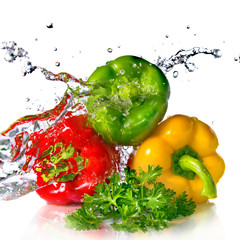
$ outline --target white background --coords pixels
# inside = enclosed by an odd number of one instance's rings
[[[227,170],[218,185],[218,198],[207,205],[200,206],[194,215],[159,233],[151,232],[144,234],[138,233],[131,235],[120,233],[102,231],[86,233],[78,233],[66,230],[55,218],[56,214],[61,217],[66,211],[71,211],[71,207],[59,207],[49,206],[34,193],[28,195],[14,201],[0,202],[0,238],[17,239],[131,239],[196,239],[239,239],[239,181],[240,164],[239,153],[240,115],[239,110],[240,98],[239,93],[240,63],[233,59],[240,56],[239,12],[238,1],[204,0],[199,1],[173,0],[165,1],[155,0],[87,1],[1,1],[0,8],[0,42],[9,41],[15,41],[21,47],[28,51],[30,59],[34,64],[45,68],[56,73],[63,71],[70,73],[79,78],[86,79],[97,66],[103,65],[107,61],[125,54],[130,54],[141,56],[154,63],[159,56],[168,58],[181,49],[190,49],[194,47],[219,48],[222,53],[222,58],[216,59],[209,55],[200,55],[191,59],[199,68],[190,74],[183,66],[177,66],[174,70],[179,71],[179,76],[173,79],[173,70],[167,74],[171,87],[171,94],[167,116],[179,113],[197,117],[208,124],[214,129],[218,136],[220,144],[218,151],[225,161]],[[30,113],[26,106],[26,98],[30,98],[33,102],[41,96],[50,99],[54,96],[53,92],[58,85],[47,82],[42,76],[35,73],[26,77],[21,77],[21,68],[17,64],[5,62],[3,52],[0,48],[0,70],[1,74],[0,85],[1,92],[0,97],[1,116],[0,121],[0,131],[6,129],[13,121],[22,116]],[[32,106],[32,112],[36,111],[38,103]],[[46,27],[49,23],[53,23],[52,30]],[[107,48],[112,48],[112,53],[107,52]],[[60,62],[60,67],[55,66],[55,62]]]

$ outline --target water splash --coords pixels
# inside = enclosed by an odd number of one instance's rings
[[[84,106],[78,98],[74,97],[75,93],[68,89],[65,94],[61,102],[54,108],[41,114],[25,116],[25,117],[19,119],[0,135],[0,200],[9,200],[14,199],[37,189],[38,188],[36,174],[32,169],[36,158],[32,158],[31,162],[29,162],[27,171],[22,168],[27,163],[27,159],[25,154],[31,144],[31,136],[37,132],[45,132],[52,126],[54,126],[64,118],[64,117],[78,115],[86,113]]]
[[[66,83],[68,87],[72,89],[73,90],[78,90],[80,94],[81,95],[85,95],[89,90],[88,88],[82,79],[78,79],[72,75],[67,73],[63,73],[55,74],[48,70],[42,67],[34,65],[31,61],[27,51],[17,45],[17,43],[13,41],[9,41],[7,42],[3,42],[2,45],[1,49],[5,50],[5,55],[4,59],[9,62],[20,61],[22,62],[22,72],[24,76],[25,76],[34,72],[35,71],[39,71],[44,74],[45,79],[52,81],[60,81]],[[60,65],[60,62],[56,62],[57,65]]]
[[[22,61],[23,65],[22,70],[23,77],[24,76],[31,73],[37,69],[37,66],[34,66],[30,60],[29,56],[27,51],[20,47],[18,47],[17,43],[13,41],[8,41],[10,42],[3,42],[1,48],[2,49],[6,51],[4,59],[8,62],[12,63],[13,62],[17,60],[18,60]]]
[[[183,50],[183,49],[179,51],[175,54],[173,55],[169,58],[163,58],[163,60],[160,56],[158,57],[156,65],[160,68],[166,73],[172,70],[176,65],[183,64],[189,72],[193,72],[196,68],[195,64],[189,61],[190,59],[191,58],[199,54],[205,54],[214,56],[215,58],[219,58],[222,56],[220,50],[218,49],[210,49],[210,50],[206,48],[194,47],[194,48],[187,50]]]
[[[7,62],[22,61],[22,73],[25,76],[39,70],[46,80],[53,81],[60,81],[66,83],[67,89],[63,97],[59,98],[60,102],[52,109],[36,115],[25,116],[25,117],[19,119],[6,130],[0,134],[0,200],[8,200],[15,199],[19,197],[35,190],[38,188],[36,176],[31,167],[34,165],[34,157],[28,164],[28,171],[24,171],[23,167],[26,162],[26,158],[25,154],[31,135],[32,134],[39,131],[45,131],[50,127],[55,125],[68,115],[79,115],[87,112],[84,103],[89,95],[89,90],[85,83],[82,79],[78,79],[67,73],[63,73],[55,74],[48,70],[39,66],[34,65],[31,61],[27,51],[18,46],[16,42],[11,41],[9,42],[3,42],[1,48],[6,52],[4,58]],[[209,50],[205,48],[194,48],[189,50],[181,50],[169,58],[163,58],[159,57],[156,64],[159,67],[165,72],[170,72],[177,64],[183,64],[189,72],[194,71],[195,67],[194,63],[189,62],[190,58],[198,54],[208,54],[217,58],[221,57],[219,49],[215,49]],[[122,171],[133,149],[126,146],[127,147],[117,147],[121,155],[121,160],[120,171]],[[174,77],[177,77],[178,71],[173,72]],[[25,102],[31,102],[28,97]],[[109,47],[108,52],[112,51]],[[45,110],[43,106],[42,111]]]
[[[11,41],[2,43],[2,49],[6,51],[4,59],[9,62],[19,61],[22,62],[22,72],[24,76],[32,73],[35,71],[40,71],[47,81],[60,81],[66,83],[67,89],[63,97],[61,97],[61,101],[52,109],[39,114],[26,116],[17,120],[16,122],[10,125],[10,127],[0,134],[0,200],[8,200],[15,199],[37,189],[38,188],[36,175],[31,168],[34,164],[35,158],[28,164],[29,168],[28,171],[24,171],[23,167],[26,162],[26,157],[25,155],[31,134],[40,131],[45,131],[50,127],[56,125],[63,117],[84,114],[86,114],[86,108],[83,104],[88,96],[89,90],[84,82],[67,73],[63,73],[55,74],[42,67],[36,66],[31,62],[27,51],[20,47],[15,42]],[[30,102],[30,98],[26,98],[26,102]],[[43,112],[44,107],[42,109]]]

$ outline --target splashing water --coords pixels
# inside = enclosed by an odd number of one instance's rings
[[[158,57],[156,65],[164,71],[165,73],[171,71],[176,65],[183,64],[189,72],[193,72],[196,68],[195,64],[189,61],[189,59],[199,54],[206,54],[214,56],[215,58],[219,58],[221,57],[221,53],[219,49],[212,49],[210,50],[206,48],[194,47],[194,48],[187,50],[183,50],[183,49],[179,51],[175,54],[170,57],[171,58],[165,59],[167,58],[162,59],[160,56]]]
[[[7,42],[3,42],[1,48],[1,49],[6,50],[6,53],[4,59],[8,62],[13,62],[17,60],[19,60],[23,62],[22,74],[25,76],[26,75],[33,72],[37,67],[38,66],[33,66],[28,56],[28,52],[26,51],[22,48],[17,46],[17,45],[14,41],[11,41]]]
[[[20,61],[23,63],[22,71],[23,77],[38,70],[42,73],[46,80],[53,81],[59,81],[64,82],[67,86],[67,90],[59,103],[52,109],[39,114],[26,116],[19,119],[6,130],[0,134],[0,200],[8,200],[15,199],[28,193],[34,191],[39,187],[37,183],[36,173],[32,170],[35,160],[33,156],[28,164],[28,170],[23,170],[27,160],[26,156],[26,152],[29,148],[31,136],[40,131],[44,132],[52,126],[54,126],[66,116],[73,116],[88,113],[84,104],[89,94],[89,90],[84,81],[73,76],[67,73],[63,73],[55,74],[42,67],[36,66],[31,62],[27,51],[17,45],[17,43],[11,41],[9,42],[3,42],[1,48],[6,51],[4,59],[9,62]],[[210,54],[217,58],[221,57],[219,49],[209,50],[205,48],[194,48],[189,50],[180,50],[174,55],[167,59],[158,58],[156,65],[166,73],[172,70],[177,64],[183,64],[187,69],[190,72],[195,70],[195,65],[189,62],[190,58],[198,54]],[[120,153],[121,157],[120,172],[124,168],[134,148],[127,146],[118,146],[117,149]],[[178,72],[174,71],[174,76],[177,77]],[[25,101],[29,102],[30,98]]]
[[[72,89],[68,88],[61,102],[54,108],[41,114],[25,116],[25,117],[19,119],[0,135],[0,199],[5,200],[14,199],[37,189],[38,187],[36,174],[32,169],[36,158],[32,157],[30,162],[27,165],[27,170],[23,169],[27,162],[26,153],[32,146],[33,139],[31,139],[34,133],[44,132],[52,126],[54,126],[66,116],[70,117],[75,115],[86,114],[86,109],[82,102],[86,95],[76,98]],[[60,79],[63,77],[60,74]]]
[[[37,115],[30,115],[19,119],[0,135],[0,200],[9,200],[17,198],[37,189],[38,188],[36,175],[31,168],[34,163],[34,157],[30,163],[28,171],[23,171],[23,167],[26,162],[26,158],[25,154],[29,140],[32,134],[39,131],[46,131],[49,127],[57,124],[64,116],[69,115],[73,116],[86,113],[86,109],[83,103],[88,96],[89,90],[85,83],[81,79],[77,79],[73,76],[67,73],[54,74],[46,69],[41,67],[35,66],[31,63],[28,52],[21,48],[14,42],[4,42],[1,49],[6,50],[5,58],[4,59],[9,62],[13,62],[18,60],[23,63],[22,72],[24,76],[32,73],[35,71],[41,71],[46,80],[55,81],[60,81],[66,83],[67,89],[59,104],[55,108]]]

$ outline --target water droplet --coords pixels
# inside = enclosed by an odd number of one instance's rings
[[[164,37],[169,38],[169,35],[167,35]]]
[[[10,54],[6,54],[4,58],[7,62],[12,62],[18,57],[16,56],[12,53],[8,53]]]
[[[186,63],[185,66],[189,72],[193,72],[196,68],[195,64],[190,62],[191,63]]]
[[[222,53],[220,49],[214,49],[213,48],[212,53],[215,58],[220,58],[222,55]]]
[[[239,61],[239,57],[234,57],[234,61]]]
[[[121,73],[123,75],[125,72],[125,70],[121,69],[120,71],[120,75]]]
[[[26,102],[29,102],[30,100],[30,98],[26,98]]]
[[[112,53],[113,49],[111,48],[109,48],[107,49],[108,53]]]
[[[53,28],[53,23],[49,23],[45,26],[48,26],[46,27],[50,29],[51,28]]]
[[[35,41],[38,41],[38,38],[35,38]]]
[[[177,72],[179,71],[174,71],[173,73],[173,77],[176,78],[177,78],[179,73]]]
[[[57,47],[56,48],[55,46],[54,51],[57,51]]]
[[[186,25],[188,26],[185,28],[190,29],[190,25]]]
[[[55,65],[57,67],[61,66],[60,65],[60,62],[56,62]]]

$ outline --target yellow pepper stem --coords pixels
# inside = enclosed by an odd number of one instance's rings
[[[202,181],[203,183],[203,187],[201,191],[201,195],[207,197],[211,199],[217,197],[217,192],[215,184],[211,175],[208,170],[201,161],[198,160],[189,155],[182,155],[178,163],[181,168],[185,171],[192,171],[198,175]]]

